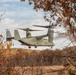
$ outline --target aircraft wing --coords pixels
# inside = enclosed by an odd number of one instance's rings
[[[46,35],[37,36],[36,38],[39,39],[43,39],[41,38],[47,37],[47,33]]]

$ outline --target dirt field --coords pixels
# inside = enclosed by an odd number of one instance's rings
[[[19,67],[15,67],[16,70],[18,70],[20,75],[63,75],[67,74],[67,71],[66,70],[62,70],[65,68],[61,65],[57,65],[59,66],[55,65],[53,66],[43,66],[33,67],[27,66],[29,67],[21,67],[23,68]]]

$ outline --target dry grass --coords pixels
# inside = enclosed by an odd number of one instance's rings
[[[64,66],[63,65],[68,63],[68,60],[66,59],[70,58],[72,62],[73,65],[76,65],[76,46],[72,47],[66,48],[62,50],[60,50],[58,49],[54,51],[52,50],[42,50],[44,51],[36,50],[31,50],[19,48],[13,48],[8,50],[6,49],[0,50],[0,75],[6,75],[4,74],[9,72],[8,71],[12,73],[12,75],[43,75],[41,74],[46,75],[60,75],[64,74],[62,75],[66,74],[67,71],[64,70]],[[9,75],[8,73],[7,75]]]

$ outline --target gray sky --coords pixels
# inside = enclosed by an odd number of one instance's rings
[[[0,23],[0,33],[2,33],[5,37],[5,30],[8,29],[9,29],[12,35],[13,35],[14,29],[16,29],[21,27],[22,29],[22,27],[25,28],[30,27],[28,28],[36,29],[40,29],[45,31],[37,32],[33,32],[32,35],[35,36],[47,33],[47,29],[33,27],[32,25],[38,24],[39,25],[46,25],[50,24],[43,19],[43,15],[44,15],[42,11],[36,12],[37,11],[33,10],[33,6],[30,6],[28,3],[28,1],[24,2],[20,2],[20,0],[0,0],[0,14],[3,14],[4,12],[6,13],[2,16],[1,20],[2,19]],[[54,49],[58,48],[62,48],[66,47],[69,43],[69,41],[66,41],[65,44],[63,42],[67,39],[65,38],[61,38],[59,39],[54,39],[54,43],[55,43]],[[20,43],[14,40],[13,41],[14,45],[15,43],[14,47],[19,47],[19,46],[24,48],[27,46],[21,46]],[[57,31],[63,32],[66,30],[62,28],[59,28],[54,30]],[[25,36],[25,32],[21,31],[19,31],[21,35],[21,37]],[[36,49],[44,49],[49,47],[47,47],[43,48],[45,47],[39,47]],[[33,46],[32,49],[34,49]]]

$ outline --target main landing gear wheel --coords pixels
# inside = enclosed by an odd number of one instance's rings
[[[37,44],[36,43],[35,48],[37,48]]]
[[[37,48],[37,46],[34,47]]]

